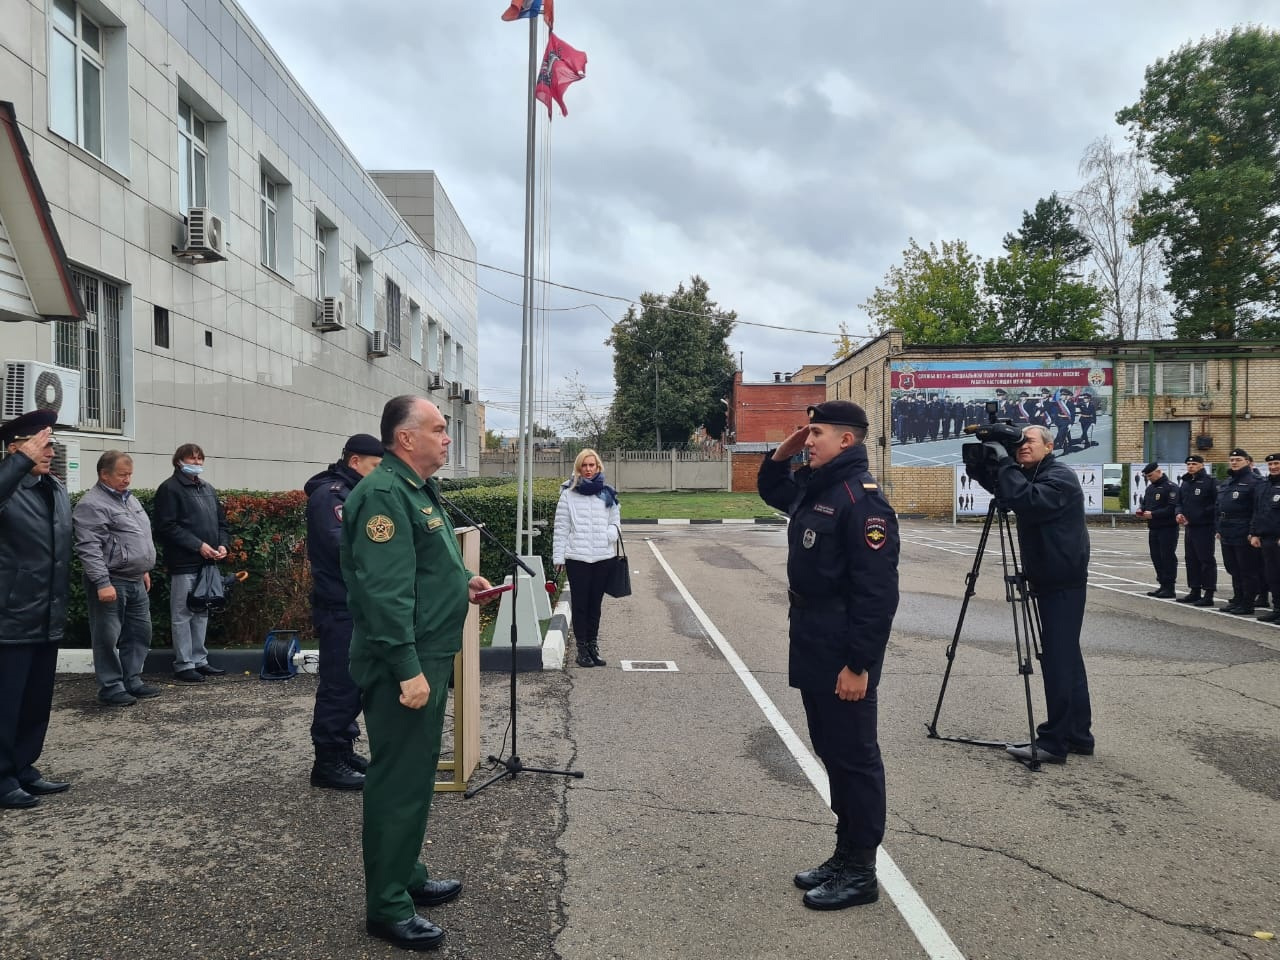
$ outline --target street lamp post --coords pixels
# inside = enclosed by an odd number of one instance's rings
[[[655,440],[657,449],[660,453],[662,448],[661,441],[658,408],[659,374],[658,365],[662,358],[662,351],[654,351],[652,355],[654,363],[654,376],[655,380],[654,397]]]

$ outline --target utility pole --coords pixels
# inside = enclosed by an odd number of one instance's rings
[[[662,351],[654,351],[652,355],[654,362],[654,376],[655,380],[654,395],[654,404],[655,434],[656,449],[661,452],[662,446],[661,442],[658,409],[659,373],[658,365],[662,358]]]

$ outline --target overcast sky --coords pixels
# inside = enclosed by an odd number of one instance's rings
[[[1242,23],[1280,26],[1275,0],[1078,0],[1074,2],[873,0],[856,4],[790,0],[732,3],[705,0],[556,0],[556,34],[588,55],[587,77],[565,95],[570,115],[552,124],[548,216],[550,278],[559,283],[629,298],[670,291],[694,273],[704,276],[721,307],[736,310],[741,321],[729,343],[749,382],[830,359],[840,322],[858,335],[870,332],[864,302],[908,243],[963,239],[982,257],[999,254],[1001,239],[1041,197],[1077,189],[1080,154],[1098,136],[1124,136],[1113,115],[1138,97],[1145,67],[1186,43]],[[522,265],[528,22],[502,23],[503,0],[238,0],[359,160],[369,169],[434,169],[475,242],[479,261],[519,271]],[[604,403],[612,393],[612,352],[603,342],[627,305],[556,288],[548,307],[600,306],[547,314],[537,384],[540,421],[547,419],[574,373]],[[515,432],[521,309],[483,291],[479,296],[480,386],[491,430]],[[500,297],[520,301],[520,280],[481,268],[478,283]]]

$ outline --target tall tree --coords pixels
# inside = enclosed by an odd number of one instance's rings
[[[1184,47],[1147,68],[1140,100],[1116,114],[1141,152],[1168,182],[1143,192],[1133,232],[1138,241],[1161,238],[1168,276],[1167,288],[1175,300],[1175,331],[1180,338],[1265,338],[1280,335],[1280,152],[1280,34],[1260,27],[1239,27]]]
[[[1091,245],[1087,265],[1090,280],[1103,291],[1103,331],[1109,337],[1119,339],[1159,338],[1168,317],[1168,297],[1164,291],[1159,244],[1153,238],[1137,243],[1133,237],[1133,219],[1137,212],[1139,197],[1156,184],[1152,171],[1136,150],[1120,151],[1109,137],[1100,137],[1088,145],[1078,168],[1084,184],[1071,198],[1079,228]]]
[[[835,349],[831,360],[837,361],[852,355],[858,347],[850,335],[846,323],[842,321],[838,324],[839,334],[832,342]]]
[[[1005,257],[987,261],[982,268],[989,315],[986,327],[999,331],[1001,340],[1016,343],[1032,343],[1040,341],[1085,341],[1099,338],[1102,294],[1092,285],[1071,277],[1065,272],[1063,263],[1040,252],[1026,251],[1016,242]]]
[[[1022,223],[1016,234],[1007,234],[1004,239],[1004,249],[1009,252],[1017,245],[1029,253],[1056,260],[1067,266],[1074,264],[1090,254],[1090,242],[1076,226],[1071,208],[1054,193],[1037,201],[1034,211],[1023,211]]]
[[[607,403],[602,403],[589,393],[577,370],[570,376],[565,377],[566,387],[558,398],[561,404],[557,419],[569,435],[580,441],[581,445],[599,450],[608,445],[609,408]]]
[[[697,275],[687,285],[681,283],[671,295],[642,294],[638,311],[633,305],[614,327],[606,343],[614,348],[615,397],[609,420],[612,442],[629,447],[649,448],[656,444],[687,443],[697,428],[704,425],[713,437],[723,430],[724,409],[719,399],[727,395],[735,368],[727,344],[737,313],[720,310],[709,294],[709,284]]]
[[[861,306],[881,332],[891,328],[901,330],[905,344],[953,344],[971,342],[993,342],[999,339],[995,331],[987,329],[981,287],[982,271],[980,258],[970,252],[963,241],[943,242],[940,250],[933,242],[926,250],[911,238],[901,264],[890,268],[883,282]]]

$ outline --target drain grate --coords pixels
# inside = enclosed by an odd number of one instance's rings
[[[679,672],[674,661],[666,660],[621,660],[623,671],[644,672]]]

